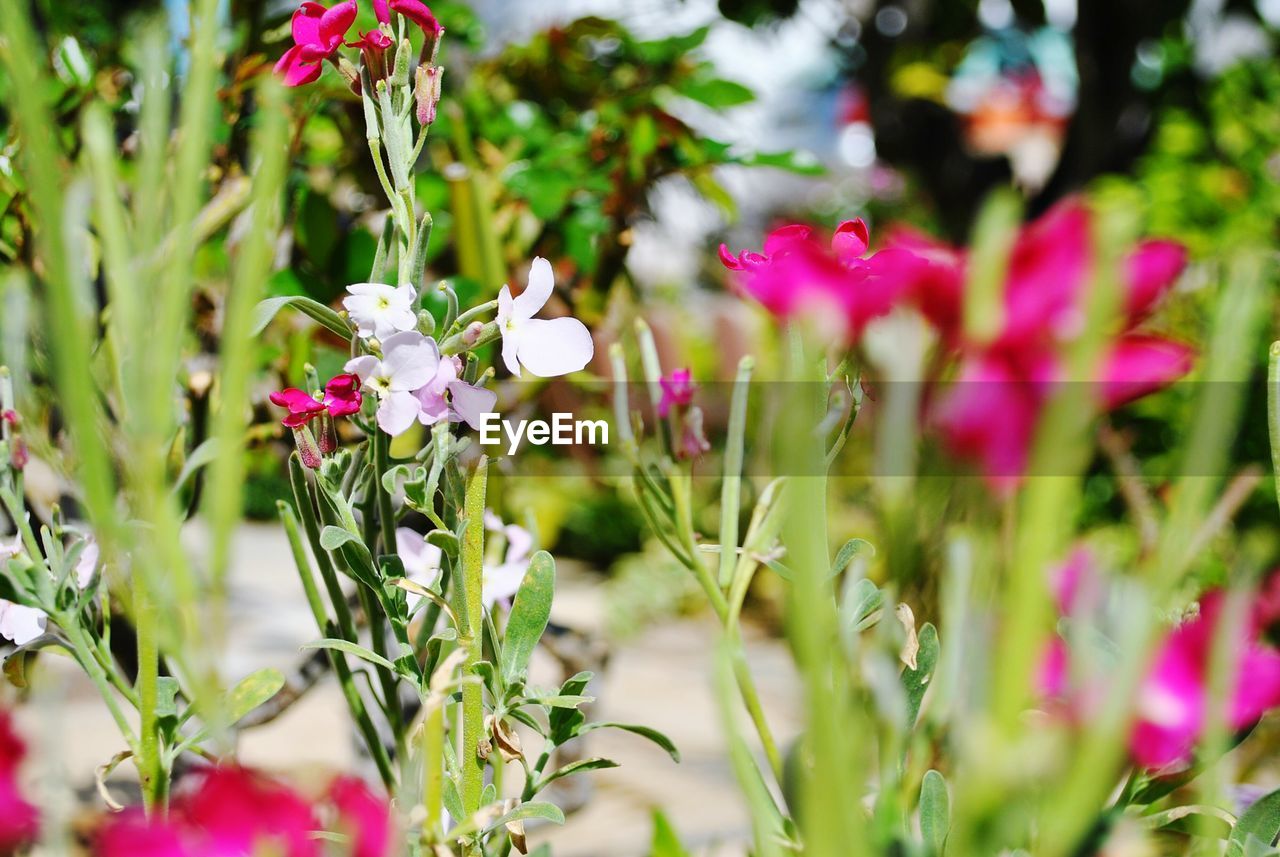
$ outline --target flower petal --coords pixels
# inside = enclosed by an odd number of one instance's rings
[[[357,0],[346,0],[326,11],[319,21],[319,36],[322,44],[330,52],[336,49],[341,43],[350,27],[354,22],[358,12]]]
[[[1187,254],[1185,247],[1177,242],[1168,240],[1150,240],[1141,243],[1126,259],[1126,310],[1131,321],[1135,322],[1146,316],[1152,308],[1174,284],[1186,266]]]
[[[39,609],[18,604],[0,599],[0,637],[8,640],[19,646],[25,645],[43,634],[47,626],[47,614]]]
[[[380,428],[389,435],[397,436],[405,432],[416,420],[421,407],[419,401],[412,393],[405,391],[396,391],[390,393],[382,399],[377,412],[377,422]]]
[[[306,62],[304,54],[304,48],[300,46],[294,46],[281,56],[275,67],[275,71],[283,76],[284,86],[295,87],[311,83],[318,79],[323,71],[322,66],[318,63]]]
[[[355,374],[363,382],[377,370],[380,362],[374,355],[362,355],[349,360],[344,366],[344,371],[348,373]]]
[[[565,317],[547,320],[531,319],[523,323],[517,345],[518,361],[533,374],[542,377],[553,377],[568,374],[582,369],[593,359],[594,345],[590,332],[582,322],[574,318]]]
[[[492,413],[498,396],[494,391],[456,380],[449,383],[448,389],[451,396],[453,412],[470,427],[478,430],[482,423],[484,415]]]
[[[439,352],[434,340],[424,336],[416,331],[405,331],[391,336],[383,341],[383,354],[382,367],[389,379],[390,389],[397,391],[408,391],[415,390],[428,383],[437,370],[439,363]]]
[[[832,238],[832,248],[840,260],[847,264],[861,257],[869,247],[869,232],[865,221],[861,218],[841,222],[836,228]]]
[[[1123,337],[1115,343],[1103,367],[1103,397],[1106,407],[1113,408],[1162,388],[1185,375],[1191,369],[1195,353],[1189,346],[1159,337],[1133,334]]]
[[[518,319],[529,319],[542,309],[551,295],[554,287],[554,277],[550,263],[544,258],[536,256],[532,263],[526,289],[513,301],[513,314]]]
[[[297,46],[321,44],[320,27],[321,19],[329,10],[321,4],[316,2],[303,2],[295,12],[291,20],[291,31],[294,42]]]

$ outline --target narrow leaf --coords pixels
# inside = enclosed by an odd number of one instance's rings
[[[551,555],[539,550],[533,557],[513,603],[507,625],[501,653],[502,674],[506,684],[513,684],[525,678],[532,654],[548,623],[555,585],[555,565]]]
[[[949,795],[945,780],[939,772],[931,769],[924,776],[921,788],[919,809],[921,833],[926,853],[932,857],[942,857],[950,825],[949,810]]]

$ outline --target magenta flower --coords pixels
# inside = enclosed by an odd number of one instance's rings
[[[378,796],[362,781],[353,777],[338,777],[330,787],[328,797],[337,810],[342,831],[350,838],[349,854],[353,857],[385,857],[393,852],[392,838],[393,829],[390,809],[386,800]]]
[[[288,388],[270,394],[269,399],[272,403],[287,409],[288,413],[282,420],[282,424],[290,428],[297,428],[304,425],[325,411],[325,404],[307,393],[297,388]]]
[[[978,463],[983,474],[998,491],[1015,489],[1025,472],[1036,428],[1055,385],[1062,380],[1061,346],[1081,336],[1084,319],[1084,292],[1090,276],[1090,216],[1082,203],[1071,199],[1022,229],[1009,259],[1000,328],[990,342],[967,342],[960,328],[961,305],[956,288],[964,280],[965,256],[910,234],[900,244],[918,256],[928,256],[934,268],[912,285],[918,295],[928,295],[935,302],[921,301],[922,309],[961,353],[959,380],[939,401],[932,416],[954,454]],[[1126,260],[1122,327],[1110,345],[1093,381],[1097,384],[1095,408],[1109,410],[1168,385],[1191,370],[1194,353],[1188,346],[1156,336],[1134,332],[1180,275],[1186,259],[1182,246],[1165,240],[1142,242]]]
[[[692,379],[691,369],[686,368],[673,370],[670,376],[658,379],[662,391],[660,400],[657,407],[658,416],[665,419],[670,413],[672,408],[677,406],[682,407],[688,406],[692,401],[697,385]]]
[[[287,857],[321,857],[323,850],[313,833],[321,828],[314,812],[307,802],[283,785],[245,769],[222,766],[198,773],[173,800],[168,818],[147,820],[137,808],[114,816],[98,836],[95,852],[100,857],[204,857],[210,855],[237,857],[267,852]]]
[[[346,373],[335,376],[326,384],[323,403],[329,414],[334,417],[351,415],[359,412],[362,405],[361,381],[358,376],[353,373]]]
[[[34,839],[39,829],[39,813],[35,806],[24,798],[18,789],[18,770],[26,754],[26,745],[14,730],[9,713],[0,709],[0,853],[8,854]]]
[[[356,0],[346,0],[331,8],[306,0],[293,15],[291,26],[294,45],[276,62],[275,71],[283,76],[285,85],[293,87],[311,83],[320,77],[323,60],[332,58],[343,43],[344,37],[357,16],[358,9]]]
[[[903,248],[892,248],[864,257],[870,240],[866,224],[860,219],[839,223],[829,243],[822,241],[814,228],[801,224],[786,225],[766,235],[762,252],[744,251],[734,256],[722,245],[719,251],[721,262],[734,273],[736,284],[778,318],[788,320],[804,317],[830,337],[850,341],[859,337],[867,323],[892,311],[901,301],[914,299],[913,286],[928,279],[930,261]]]
[[[417,24],[428,36],[437,37],[443,33],[443,28],[433,14],[428,6],[418,0],[373,0],[373,5],[377,19],[381,23],[389,23],[391,11],[397,12]]]
[[[1210,665],[1226,598],[1220,590],[1201,597],[1199,614],[1177,626],[1163,642],[1154,665],[1139,689],[1137,722],[1130,740],[1130,751],[1137,765],[1156,770],[1187,764],[1205,729],[1210,701]],[[1235,732],[1253,726],[1268,710],[1280,706],[1280,653],[1263,640],[1268,627],[1278,617],[1266,611],[1267,601],[1257,602],[1244,622],[1233,631],[1232,690],[1226,713],[1227,727]]]

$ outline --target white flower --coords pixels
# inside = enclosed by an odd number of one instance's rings
[[[435,584],[440,574],[442,552],[440,548],[427,542],[423,535],[411,529],[402,527],[395,530],[397,551],[405,570],[406,579],[425,587],[429,587]],[[412,592],[406,592],[409,610],[413,610],[422,597]]]
[[[527,286],[521,294],[513,299],[508,286],[504,285],[499,293],[497,321],[503,340],[502,357],[509,371],[519,378],[522,366],[539,377],[559,376],[580,370],[591,360],[594,350],[591,334],[582,322],[574,318],[534,319],[534,315],[541,310],[551,295],[554,285],[552,269],[547,259],[538,257],[533,260]]]
[[[440,356],[434,340],[415,331],[405,331],[388,337],[382,341],[383,358],[379,359],[372,355],[363,355],[350,360],[345,366],[345,371],[359,376],[364,386],[377,395],[380,401],[377,413],[377,423],[382,430],[394,436],[405,432],[419,416],[421,404],[413,392],[427,384],[437,372]]]
[[[0,637],[8,640],[19,646],[25,645],[43,634],[47,625],[47,614],[40,609],[26,606],[0,599]]]
[[[512,598],[519,589],[529,565],[529,556],[533,543],[532,535],[525,529],[517,525],[505,525],[494,513],[486,511],[484,519],[486,530],[504,535],[507,543],[504,561],[498,566],[485,565],[482,569],[482,600],[485,606],[491,608],[494,603]]]
[[[364,338],[375,337],[382,339],[389,337],[399,331],[410,331],[417,327],[417,318],[412,307],[417,293],[411,284],[405,283],[398,287],[377,283],[359,283],[346,287],[350,295],[342,301],[352,320],[356,322],[359,335]]]
[[[78,559],[74,570],[79,588],[84,590],[92,580],[100,555],[100,551],[95,539],[90,536],[85,541],[85,546]]]

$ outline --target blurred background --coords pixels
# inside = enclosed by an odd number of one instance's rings
[[[868,218],[874,240],[900,223],[962,245],[988,192],[1012,184],[1032,217],[1072,194],[1086,193],[1135,213],[1147,233],[1184,241],[1193,261],[1159,322],[1177,338],[1200,341],[1223,259],[1245,242],[1276,250],[1280,209],[1280,0],[981,0],[977,3],[918,0],[534,0],[431,3],[446,30],[442,111],[416,178],[418,197],[435,216],[428,275],[452,282],[464,305],[490,299],[503,282],[522,282],[533,255],[554,260],[561,299],[597,333],[596,377],[607,377],[606,347],[641,313],[653,326],[666,366],[688,366],[705,386],[729,380],[741,354],[771,349],[768,319],[729,290],[715,247],[758,247],[763,233],[778,223]],[[669,711],[655,697],[687,670],[689,688],[703,687],[714,624],[693,613],[697,585],[655,545],[606,451],[577,450],[569,458],[526,454],[493,494],[505,518],[527,524],[571,569],[556,606],[566,664],[609,665],[597,704],[612,717],[667,729],[686,753],[680,769],[619,737],[599,752],[625,763],[594,778],[599,799],[570,820],[556,854],[596,854],[606,832],[617,854],[646,853],[653,807],[664,807],[688,845],[734,852],[746,829],[706,696],[704,717]],[[268,290],[336,304],[346,285],[367,278],[385,213],[367,153],[360,102],[331,70],[316,84],[291,92],[286,218]],[[230,0],[222,5],[226,65],[196,269],[194,353],[186,365],[187,449],[208,436],[206,401],[239,213],[248,201],[248,136],[257,115],[252,86],[289,44],[290,0]],[[175,52],[183,52],[187,9],[183,1],[73,4],[34,0],[34,16],[54,54],[56,102],[70,153],[84,106],[102,101],[115,113],[122,151],[136,144],[138,28],[151,15],[166,18]],[[231,658],[290,668],[310,623],[279,529],[265,523],[242,528],[233,567]],[[283,464],[291,446],[265,399],[268,391],[299,382],[308,361],[325,377],[341,369],[347,345],[302,319],[281,316],[259,337],[246,512],[267,523],[287,490]],[[73,494],[57,448],[58,416],[39,339],[27,346],[21,282],[4,290],[5,362],[30,378],[33,430],[28,490],[47,505]],[[336,689],[322,686],[275,722],[244,738],[250,764],[350,766]],[[1218,540],[1253,541],[1275,558],[1274,510],[1261,382],[1232,449],[1232,471],[1250,475]],[[1157,492],[1193,397],[1176,386],[1109,418]],[[768,706],[784,733],[798,723],[785,645],[779,640],[779,581],[761,574],[751,598],[753,659]],[[0,265],[29,265],[35,226],[14,161],[16,142],[6,129],[0,143]],[[1086,482],[1084,526],[1113,541],[1120,556],[1138,549],[1102,451]],[[605,416],[608,406],[589,377],[503,392],[517,416],[562,409]],[[919,598],[927,617],[945,496],[980,486],[925,479],[918,498]],[[850,444],[834,536],[873,536],[876,524],[866,511],[865,455]],[[88,692],[70,690],[58,722],[106,723]],[[99,753],[88,728],[62,747],[90,784]],[[698,479],[709,533],[718,527],[717,482]],[[724,410],[708,406],[708,435],[723,432]],[[599,836],[577,838],[582,825],[598,825]]]

